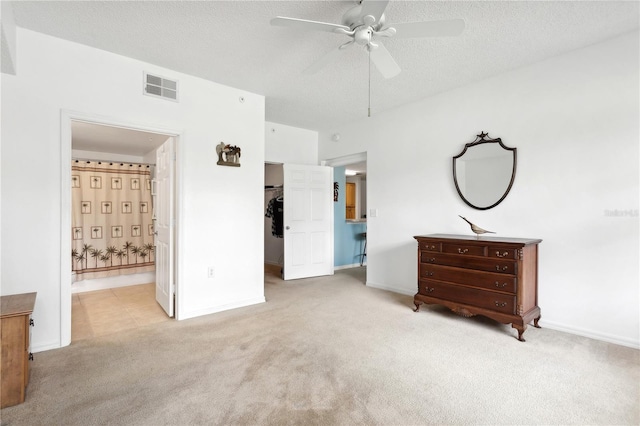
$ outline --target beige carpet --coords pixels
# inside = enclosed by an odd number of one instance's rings
[[[519,342],[512,327],[477,317],[461,318],[440,307],[424,306],[415,314],[411,297],[364,287],[362,268],[340,271],[331,277],[284,282],[275,275],[266,276],[267,303],[186,321],[170,321],[76,343],[69,347],[35,354],[26,403],[2,410],[2,425],[176,425],[199,424],[247,425],[261,424],[386,425],[452,424],[639,424],[640,351],[549,330],[530,327],[524,335],[528,342]]]

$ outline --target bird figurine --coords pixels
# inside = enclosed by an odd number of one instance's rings
[[[489,233],[494,233],[496,232],[486,230],[482,228],[479,227],[468,220],[466,218],[459,215],[459,217],[460,217],[470,225],[471,229],[475,234],[476,232],[478,239],[480,236],[480,234]]]

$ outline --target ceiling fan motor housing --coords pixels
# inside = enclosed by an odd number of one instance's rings
[[[349,27],[353,30],[358,27],[365,25],[362,14],[362,6],[358,5],[346,11],[342,18],[342,24]],[[380,17],[376,17],[376,22],[370,27],[374,29],[372,30],[378,31],[382,28],[385,22],[385,16],[383,13]]]

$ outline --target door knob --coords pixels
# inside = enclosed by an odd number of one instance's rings
[[[291,228],[288,226],[286,226],[285,229],[288,230]]]

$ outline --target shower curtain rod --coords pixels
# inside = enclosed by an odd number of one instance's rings
[[[143,166],[154,166],[155,168],[155,163],[141,163],[125,161],[105,160],[92,159],[84,158],[78,158],[74,157],[73,156],[72,161],[77,162],[83,161],[90,162],[102,163],[117,164],[123,165],[125,164]]]

